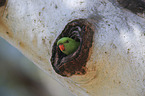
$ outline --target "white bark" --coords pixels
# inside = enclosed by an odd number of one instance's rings
[[[53,77],[64,86],[70,90],[70,91],[79,96],[84,96],[88,95],[93,96],[145,96],[145,18],[136,15],[128,11],[113,5],[110,1],[106,0],[8,0],[6,7],[1,7],[0,10],[0,36],[7,40],[10,43],[17,48],[26,56],[31,60],[39,67]],[[67,23],[73,20],[80,18],[85,18],[91,21],[96,27],[94,37],[94,41],[92,49],[92,53],[90,58],[87,64],[88,69],[87,74],[80,76],[62,77],[55,73],[51,65],[50,59],[52,47],[53,43],[57,37],[61,32]]]

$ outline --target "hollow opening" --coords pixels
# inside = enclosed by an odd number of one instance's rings
[[[51,62],[54,69],[56,73],[60,74],[62,76],[68,76],[77,75],[81,75],[86,73],[86,64],[89,52],[90,47],[91,49],[92,44],[94,31],[93,30],[91,23],[90,23],[85,19],[76,19],[78,20],[74,20],[66,25],[64,29],[60,35],[59,35],[54,43],[52,53]],[[80,42],[80,44],[75,52],[71,54],[67,55],[62,52],[61,51],[57,45],[58,40],[64,37],[68,37],[73,39],[78,42]]]

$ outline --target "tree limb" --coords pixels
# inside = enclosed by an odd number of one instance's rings
[[[145,18],[137,15],[133,13],[118,6],[115,0],[70,0],[37,0],[37,2],[34,0],[29,1],[27,0],[19,1],[21,0],[8,0],[7,5],[0,7],[0,36],[7,40],[10,43],[17,48],[27,57],[31,60],[39,67],[51,76],[53,77],[64,86],[65,86],[71,91],[75,94],[79,96],[84,96],[88,95],[97,96],[144,96],[145,94],[145,25]],[[87,73],[84,75],[74,75],[70,77],[63,77],[57,74],[53,69],[50,60],[52,53],[52,48],[53,44],[57,37],[62,31],[67,24],[69,22],[75,19],[79,19],[80,18],[85,18],[95,26],[95,30],[92,51],[89,60],[86,65],[87,69]]]

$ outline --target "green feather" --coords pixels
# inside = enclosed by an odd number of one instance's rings
[[[57,43],[57,47],[58,46],[61,44],[63,44],[65,49],[66,50],[62,51],[64,54],[69,55],[75,52],[79,46],[80,44],[80,42],[78,42],[71,38],[67,37],[62,37],[64,38],[59,39]]]

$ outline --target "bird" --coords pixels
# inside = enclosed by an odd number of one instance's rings
[[[57,41],[57,45],[62,52],[66,55],[69,55],[75,52],[78,48],[80,44],[80,42],[74,40],[74,39],[67,37],[63,37]]]

